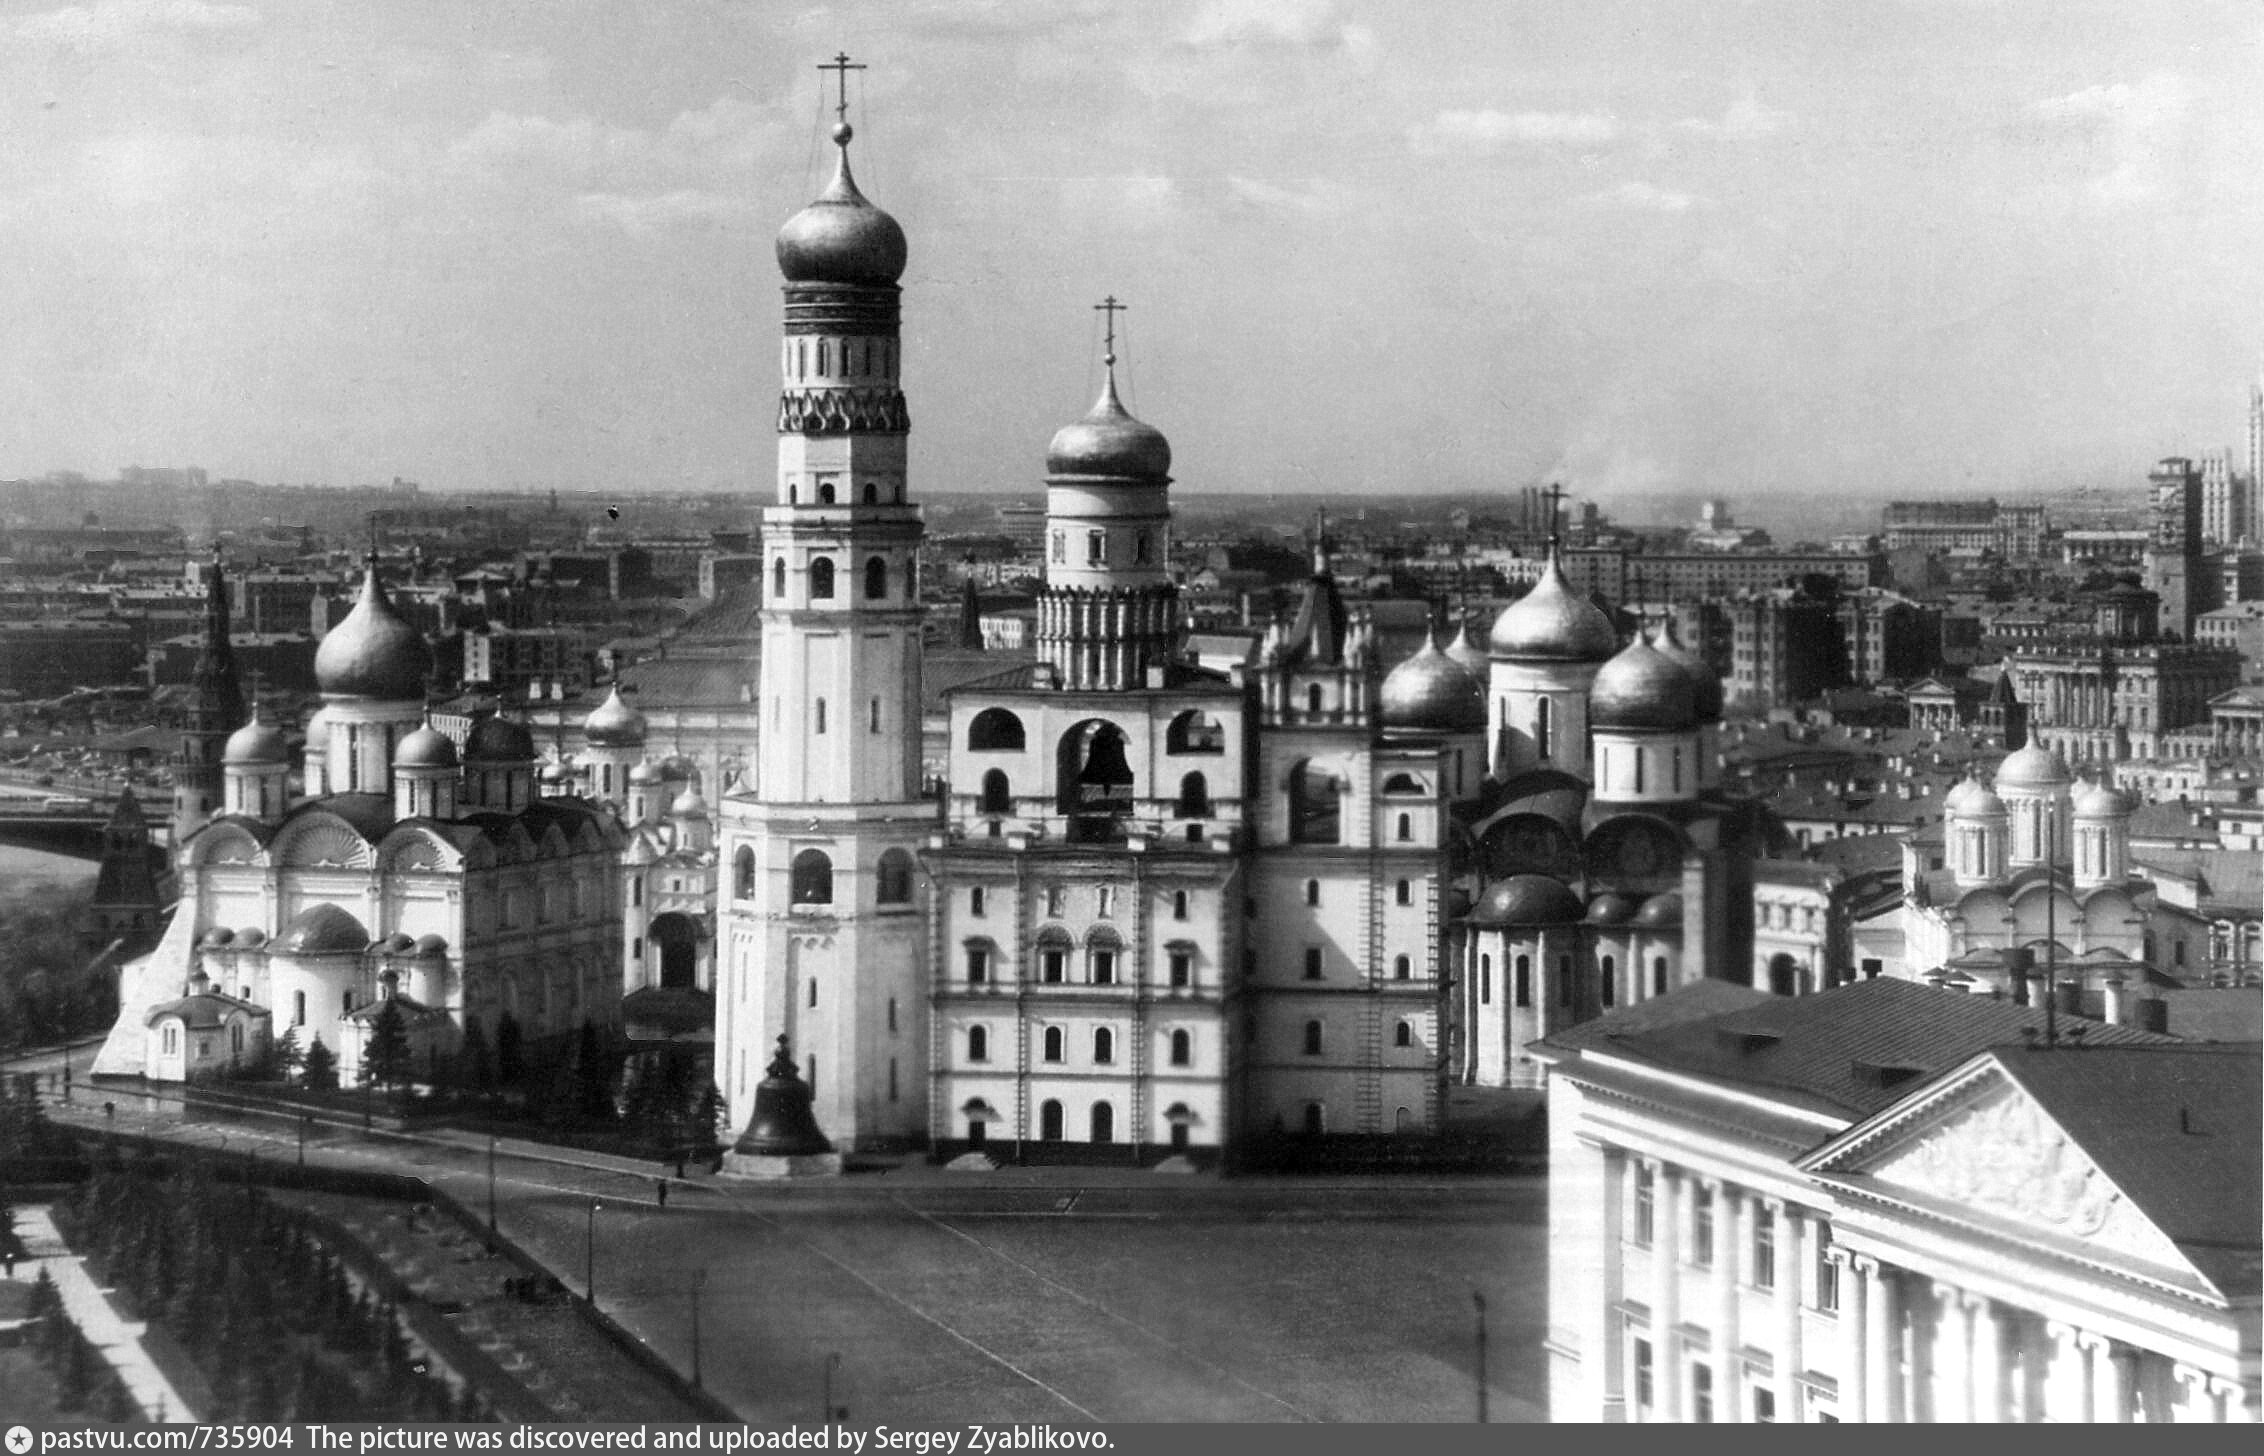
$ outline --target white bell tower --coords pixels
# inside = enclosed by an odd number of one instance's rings
[[[859,193],[849,168],[846,78],[856,67],[843,55],[823,67],[839,77],[838,170],[827,191],[787,223],[776,243],[786,294],[776,494],[765,511],[759,749],[753,784],[721,801],[721,967],[717,988],[717,1082],[742,1133],[780,1035],[812,1091],[817,1125],[841,1149],[903,1146],[926,1134],[924,897],[914,853],[937,824],[935,803],[921,796],[921,650],[916,557],[924,529],[905,482],[908,415],[900,387],[899,280],[907,258],[903,230]]]

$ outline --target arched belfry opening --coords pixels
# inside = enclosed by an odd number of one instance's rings
[[[1097,718],[1074,726],[1060,741],[1058,761],[1059,812],[1070,818],[1072,839],[1112,839],[1120,836],[1120,821],[1131,813],[1135,802],[1135,777],[1130,763],[1128,740],[1120,727]]]

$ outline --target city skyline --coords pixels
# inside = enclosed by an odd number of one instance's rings
[[[1050,430],[1083,410],[1098,376],[1097,297],[1128,298],[1127,402],[1171,433],[1188,490],[1502,492],[1549,477],[1609,508],[1619,493],[1791,497],[1825,479],[1886,495],[2031,491],[2134,479],[2153,458],[2234,446],[2255,361],[2264,266],[2244,241],[2264,215],[2264,112],[2236,83],[2264,28],[2230,3],[2090,11],[1909,1],[1846,20],[1802,7],[1430,7],[1414,18],[1365,3],[828,7],[776,18],[736,5],[464,15],[439,7],[268,9],[191,0],[5,9],[11,143],[0,163],[0,233],[20,262],[1,289],[22,329],[0,395],[17,435],[0,475],[176,462],[260,480],[421,479],[429,488],[760,489],[772,431],[774,232],[824,176],[826,111],[814,65],[841,48],[870,65],[850,91],[860,182],[914,232],[906,380],[919,405],[914,492],[1036,489]]]

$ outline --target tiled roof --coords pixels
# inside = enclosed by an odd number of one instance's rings
[[[1750,1008],[1774,999],[1769,993],[1728,981],[1708,978],[1697,981],[1666,994],[1624,1007],[1558,1032],[1531,1045],[1544,1050],[1575,1051],[1609,1046],[1625,1036]]]
[[[2264,1227],[2264,1125],[2257,1088],[2264,1077],[2264,1050],[2255,1045],[2206,1044],[2154,1047],[2092,1046],[2079,1049],[2000,1048],[1995,1055],[2008,1073],[2081,1147],[2108,1177],[2222,1292],[2254,1299],[2264,1258],[2258,1230]]]

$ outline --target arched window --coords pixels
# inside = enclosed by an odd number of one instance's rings
[[[1413,902],[1413,891],[1412,882],[1407,880],[1398,880],[1395,887],[1395,902],[1401,906],[1411,906]]]
[[[1198,771],[1183,776],[1174,816],[1185,819],[1208,818],[1212,812],[1205,776]]]
[[[1090,1119],[1091,1143],[1102,1144],[1113,1142],[1113,1106],[1106,1101],[1095,1103],[1091,1111]]]
[[[1178,921],[1184,921],[1188,919],[1190,902],[1188,892],[1182,890],[1173,892],[1173,918]]]
[[[1323,709],[1323,687],[1318,684],[1313,684],[1308,687],[1307,694],[1307,708],[1310,713],[1319,714]]]
[[[1340,842],[1340,809],[1339,784],[1336,777],[1306,761],[1300,763],[1292,770],[1289,783],[1290,792],[1291,840],[1298,843],[1332,844]]]
[[[877,484],[868,480],[862,488],[862,502],[869,505],[878,504]],[[883,593],[875,593],[868,591],[868,595],[880,595]]]
[[[1608,954],[1601,957],[1599,965],[1601,1000],[1602,1006],[1611,1007],[1616,1003],[1616,958]]]
[[[1319,906],[1321,897],[1320,882],[1316,879],[1309,879],[1305,882],[1304,893],[1304,901],[1307,906],[1312,907]]]
[[[1480,1003],[1486,1005],[1491,1003],[1491,971],[1490,956],[1480,955]]]
[[[742,846],[736,852],[734,859],[734,897],[741,899],[751,898],[755,892],[755,857],[750,847]]]
[[[1111,1028],[1095,1028],[1093,1043],[1093,1059],[1096,1064],[1111,1064],[1113,1060],[1114,1040]]]
[[[1022,751],[1026,745],[1025,732],[1023,722],[1016,714],[1002,707],[992,707],[979,712],[969,723],[967,747],[970,751]]]
[[[1303,1113],[1303,1132],[1310,1136],[1319,1136],[1325,1132],[1325,1105],[1316,1101],[1306,1103]]]
[[[893,848],[883,853],[878,863],[876,898],[879,904],[909,904],[913,897],[913,863],[911,855],[901,848]]]
[[[1037,946],[1040,981],[1046,984],[1062,984],[1066,979],[1066,966],[1073,947],[1066,934],[1056,926],[1039,935]]]
[[[1064,1057],[1064,1033],[1061,1027],[1049,1027],[1044,1030],[1042,1041],[1042,1056],[1044,1061],[1050,1063],[1060,1063]]]
[[[1516,1007],[1529,1007],[1531,1003],[1531,960],[1529,955],[1521,954],[1515,957],[1513,1001]]]
[[[864,597],[869,600],[882,600],[887,596],[887,565],[883,558],[875,556],[868,559],[864,568]]]
[[[1305,1021],[1303,1032],[1303,1050],[1306,1055],[1317,1056],[1322,1054],[1323,1046],[1323,1024],[1319,1019]]]
[[[1167,728],[1166,751],[1175,754],[1218,754],[1224,751],[1225,734],[1223,726],[1218,720],[1198,709],[1182,713],[1173,719]]]
[[[1404,773],[1396,773],[1389,776],[1383,783],[1381,793],[1388,795],[1422,795],[1425,791],[1420,781],[1412,775]]]
[[[819,503],[829,505],[835,503],[836,493],[834,483],[827,481],[820,484],[819,491]]]
[[[787,588],[787,569],[785,560],[781,558],[774,562],[772,574],[772,596],[775,601],[781,601],[785,599]]]
[[[1413,1031],[1411,1025],[1407,1021],[1401,1020],[1396,1025],[1394,1036],[1394,1045],[1399,1048],[1408,1048],[1413,1046]]]
[[[1400,955],[1395,958],[1394,965],[1394,979],[1401,980],[1411,980],[1412,965],[1410,956]]]
[[[809,575],[810,585],[810,596],[814,599],[833,599],[835,567],[830,558],[819,557],[812,562]]]
[[[1553,738],[1554,701],[1545,696],[1538,700],[1535,724],[1535,745],[1537,757],[1545,761],[1550,757]]]
[[[1399,842],[1409,842],[1413,839],[1412,828],[1412,819],[1411,815],[1403,813],[1397,816],[1396,823],[1396,837]]]
[[[1652,965],[1653,978],[1653,986],[1652,990],[1654,995],[1664,995],[1667,989],[1668,963],[1664,956],[1654,957]]]
[[[1063,1134],[1063,1110],[1059,1101],[1049,1099],[1041,1104],[1039,1138],[1044,1141],[1061,1141]]]
[[[987,1060],[988,1050],[987,1026],[977,1025],[970,1028],[967,1035],[967,1059],[971,1062],[982,1062]]]
[[[1078,724],[1062,736],[1057,753],[1059,812],[1084,821],[1082,828],[1073,826],[1072,833],[1105,840],[1117,832],[1109,821],[1132,812],[1135,802],[1135,777],[1129,758],[1129,744],[1123,729],[1105,720],[1095,719]]]
[[[794,857],[790,871],[791,901],[796,904],[831,904],[833,897],[833,869],[829,857],[821,851],[813,848],[803,850]]]
[[[1191,1055],[1192,1043],[1191,1034],[1185,1030],[1173,1030],[1170,1035],[1169,1063],[1174,1066],[1191,1066]]]
[[[1007,775],[1001,770],[993,769],[984,773],[978,812],[984,815],[1002,816],[1011,814],[1013,809],[1011,791]]]

